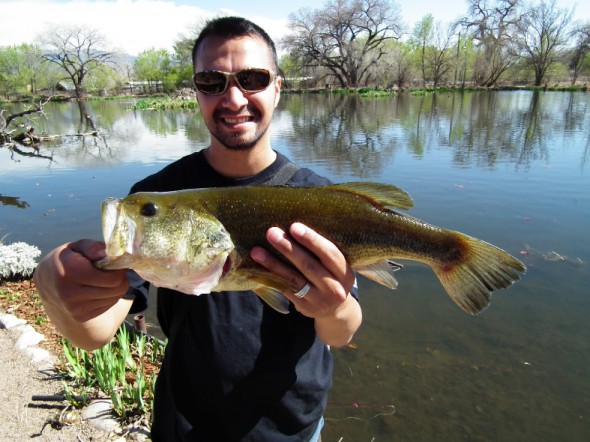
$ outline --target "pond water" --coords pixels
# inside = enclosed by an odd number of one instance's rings
[[[364,320],[352,347],[334,351],[336,366],[323,435],[325,441],[507,440],[586,441],[590,433],[590,299],[588,295],[590,251],[590,180],[588,169],[590,142],[590,96],[584,93],[522,92],[449,93],[378,98],[332,95],[283,95],[272,128],[272,146],[295,161],[339,182],[364,180],[395,184],[411,193],[416,203],[410,214],[440,226],[451,228],[490,241],[522,259],[529,266],[525,278],[510,288],[496,293],[489,308],[475,318],[464,313],[447,297],[431,270],[410,262],[398,273],[399,287],[395,292],[361,278],[360,285]],[[36,132],[73,134],[97,128],[101,138],[66,137],[38,149],[0,149],[0,238],[6,243],[25,240],[46,252],[61,243],[83,237],[100,238],[100,202],[107,196],[124,196],[133,183],[179,157],[206,147],[209,136],[196,111],[129,111],[131,100],[91,102],[84,104],[91,119],[81,119],[78,105],[70,103],[47,104],[45,118],[35,118]]]

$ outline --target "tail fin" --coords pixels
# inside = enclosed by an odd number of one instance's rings
[[[475,315],[487,307],[491,299],[491,293],[495,290],[508,287],[520,278],[519,272],[525,273],[526,269],[523,263],[503,250],[486,242],[466,235],[460,234],[468,246],[466,258],[463,262],[453,267],[447,268],[434,266],[433,269],[445,289],[453,301],[466,312]]]

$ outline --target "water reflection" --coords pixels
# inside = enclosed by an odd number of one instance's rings
[[[529,267],[526,277],[508,291],[497,292],[488,311],[474,318],[462,313],[447,298],[430,270],[408,264],[398,275],[400,286],[395,293],[360,278],[364,323],[355,339],[356,349],[335,350],[336,369],[324,435],[326,440],[554,440],[585,441],[590,433],[588,366],[590,362],[590,300],[585,291],[589,279],[590,245],[586,222],[590,218],[589,177],[585,169],[590,145],[589,94],[542,92],[471,92],[369,99],[342,95],[283,95],[271,129],[272,145],[302,165],[316,170],[337,182],[360,179],[393,183],[409,191],[417,203],[411,213],[432,223],[460,230],[498,245],[521,257]],[[63,242],[83,237],[100,238],[100,202],[107,196],[123,196],[133,183],[175,159],[206,147],[209,135],[196,111],[131,111],[132,101],[88,102],[86,111],[102,138],[96,139],[63,138],[58,142],[42,143],[35,157],[0,148],[0,235],[37,245],[45,252]],[[85,113],[72,103],[50,103],[46,109],[47,119],[35,121],[37,133],[70,134],[93,129],[80,117]]]
[[[460,167],[472,165],[493,169],[497,163],[509,162],[518,167],[526,167],[534,160],[548,161],[547,139],[559,131],[567,138],[588,119],[587,96],[581,93],[548,94],[540,91],[529,92],[474,92],[452,93],[445,96],[435,94],[413,97],[405,94],[395,98],[365,99],[358,96],[332,95],[304,95],[290,96],[278,113],[288,113],[287,118],[292,125],[289,131],[281,133],[297,153],[297,158],[310,162],[324,164],[336,175],[344,173],[363,178],[380,175],[385,165],[390,163],[397,150],[407,150],[418,158],[428,154],[432,149],[447,146],[453,150],[453,163]]]
[[[289,145],[291,150],[301,161],[326,165],[335,174],[343,173],[363,178],[379,175],[400,149],[420,158],[442,145],[452,149],[454,162],[457,166],[493,167],[499,162],[509,162],[524,168],[534,160],[547,161],[549,153],[546,141],[558,131],[566,138],[581,128],[588,119],[587,96],[577,92],[557,94],[535,91],[531,92],[466,92],[443,95],[430,94],[414,97],[406,94],[393,98],[366,99],[356,95],[284,95],[275,116],[280,128],[277,133],[280,143]],[[15,148],[13,154],[51,160],[57,158],[79,166],[107,164],[113,165],[122,162],[131,149],[141,149],[146,131],[159,137],[181,136],[202,147],[208,143],[209,134],[197,111],[130,111],[132,101],[120,102],[97,101],[74,104],[50,103],[46,106],[47,119],[37,119],[37,132],[64,135],[60,143],[47,142],[33,151]],[[583,168],[587,156],[586,152],[580,161]],[[99,135],[82,137],[75,135],[92,133]],[[52,150],[59,144],[59,151]],[[590,136],[585,145],[590,145]]]
[[[19,197],[9,196],[7,196],[0,194],[0,203],[5,206],[13,206],[21,209],[25,209],[31,206],[25,201],[21,201]]]
[[[12,153],[10,157],[11,161],[17,162],[21,161],[19,157],[27,157],[45,159],[52,161],[54,156],[40,153],[39,146],[24,146],[22,147],[15,144],[6,148]],[[31,150],[24,150],[26,149],[33,149]]]
[[[328,164],[336,175],[344,171],[361,178],[369,177],[382,169],[384,162],[389,161],[397,147],[396,138],[386,130],[396,118],[391,113],[391,101],[383,101],[365,100],[358,96],[329,95],[325,96],[309,95],[290,96],[279,112],[287,112],[292,126],[283,141],[288,141],[297,152],[297,157],[307,162]]]

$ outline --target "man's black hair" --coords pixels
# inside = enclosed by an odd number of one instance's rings
[[[266,42],[271,51],[275,73],[278,73],[278,58],[275,45],[273,41],[270,37],[261,27],[250,21],[241,17],[230,16],[209,20],[201,31],[195,42],[192,53],[193,66],[195,65],[197,52],[204,39],[208,37],[218,37],[227,39],[247,36],[258,37]]]

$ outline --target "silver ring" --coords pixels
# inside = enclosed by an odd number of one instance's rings
[[[293,295],[300,299],[304,298],[309,291],[311,287],[310,283],[308,282],[297,292]]]

